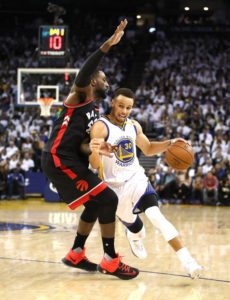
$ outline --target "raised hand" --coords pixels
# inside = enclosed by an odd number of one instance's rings
[[[112,46],[117,44],[119,43],[121,39],[124,34],[124,30],[126,27],[128,23],[127,19],[123,19],[117,27],[113,35],[101,46],[101,50],[104,52],[107,52]]]
[[[113,35],[109,38],[108,42],[109,42],[111,46],[116,45],[121,39],[124,34],[124,30],[126,27],[128,23],[127,19],[124,19],[124,20],[120,22],[120,23],[117,27]]]

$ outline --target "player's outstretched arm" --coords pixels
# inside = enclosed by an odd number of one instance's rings
[[[91,75],[96,71],[98,64],[99,66],[100,61],[104,55],[104,54],[108,52],[111,47],[119,43],[119,42],[124,34],[124,30],[127,25],[127,21],[126,19],[122,21],[121,21],[119,25],[117,27],[113,35],[107,40],[103,43],[101,47],[90,56],[85,62],[79,73],[76,78],[75,83],[76,86],[81,88],[89,85],[91,80]]]
[[[184,139],[180,138],[173,139],[167,140],[160,142],[156,141],[152,142],[151,143],[145,134],[144,135],[141,125],[136,121],[133,122],[135,123],[137,130],[136,145],[141,149],[145,156],[152,156],[166,151],[170,145],[178,140],[182,140],[185,141]]]
[[[117,27],[113,35],[107,40],[103,43],[101,47],[92,54],[90,56],[85,62],[77,75],[75,79],[74,84],[71,89],[70,93],[67,98],[66,101],[67,104],[74,105],[80,102],[84,102],[87,98],[90,99],[93,97],[92,89],[90,85],[91,81],[91,76],[96,70],[100,62],[103,57],[109,50],[114,45],[118,44],[124,34],[124,30],[128,23],[126,19],[122,21]]]

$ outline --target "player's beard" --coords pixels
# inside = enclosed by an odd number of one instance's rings
[[[100,89],[98,89],[94,91],[95,99],[100,100],[101,100],[105,99],[107,95],[107,91],[109,90],[105,89],[107,90]]]

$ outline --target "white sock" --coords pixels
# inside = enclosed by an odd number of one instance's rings
[[[144,225],[141,230],[139,232],[135,233],[133,233],[127,229],[127,236],[133,240],[140,240],[144,239],[146,235],[145,229]]]
[[[191,261],[195,261],[194,260],[190,253],[186,247],[184,247],[182,248],[176,252],[177,255],[182,264],[185,264]]]

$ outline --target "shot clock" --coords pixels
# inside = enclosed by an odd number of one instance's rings
[[[39,27],[39,51],[40,57],[65,57],[67,51],[68,45],[68,26],[62,25],[64,26],[58,25],[43,25]]]

